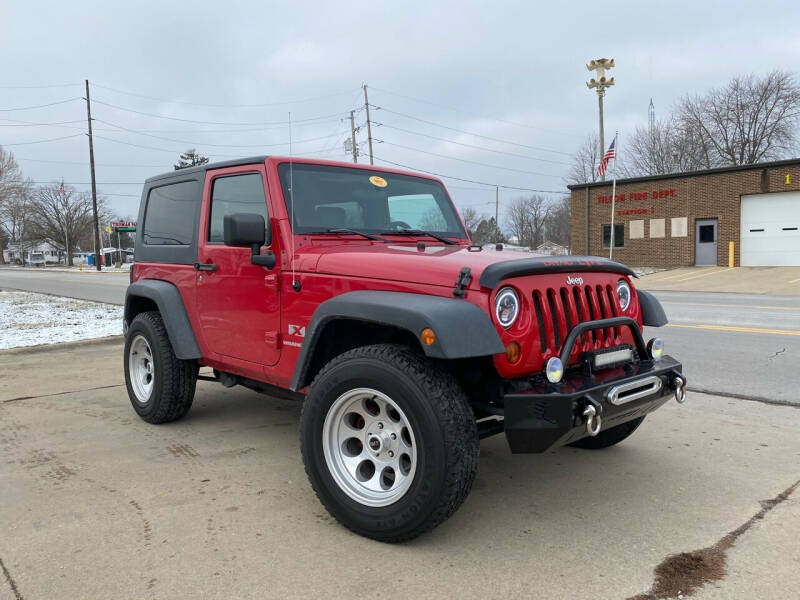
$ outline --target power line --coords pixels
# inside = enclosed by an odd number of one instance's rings
[[[301,99],[268,103],[252,104],[215,104],[191,102],[162,98],[136,93],[124,91],[114,88],[92,82],[92,86],[125,95],[161,102],[187,105],[192,106],[219,108],[259,108],[297,104],[346,95],[352,92],[350,90]]]
[[[500,184],[462,178],[444,174],[426,170],[395,162],[375,156],[376,159],[391,165],[414,171],[463,182],[471,183],[504,189],[544,193],[562,194],[566,193],[562,190],[557,191],[553,190],[546,190],[504,185]]]
[[[176,139],[172,138],[154,135],[137,130],[124,127],[110,122],[95,118],[94,120],[116,128],[120,130],[157,139],[179,143],[200,146],[235,148],[247,148],[270,147],[285,145],[287,142],[276,143],[272,144],[252,144],[248,145],[224,144],[218,144],[202,142]],[[294,143],[301,143],[326,139],[334,136],[330,135],[302,140],[295,140]]]
[[[427,151],[390,142],[383,140],[376,140],[382,143],[408,150],[447,159],[485,167],[489,168],[498,169],[525,174],[541,176],[562,179],[562,176],[529,171],[496,165],[488,164],[470,160],[440,154]]]
[[[79,137],[81,137],[85,134],[79,133],[81,134],[76,134],[54,138],[49,139],[32,141],[26,142],[21,142],[2,144],[5,146],[15,146],[36,144],[56,141]]]
[[[29,110],[48,107],[68,103],[77,100],[83,99],[79,97],[71,98],[46,104],[29,106],[25,107],[7,108],[0,109],[0,112],[8,112]]]
[[[81,120],[76,120],[57,122],[53,122],[45,123],[28,121],[13,119],[2,118],[0,121],[8,121],[15,124],[0,124],[0,127],[17,127],[40,126],[52,126],[56,127],[68,124],[79,123],[84,122]],[[78,127],[65,127],[74,129],[78,128],[83,129]]]
[[[75,87],[83,85],[79,83],[66,83],[64,84],[35,85],[6,85],[0,86],[0,89],[39,89],[52,88]]]
[[[288,125],[288,121],[258,122],[229,122],[207,121],[188,119],[146,112],[123,107],[94,99],[94,103],[102,105],[123,111],[150,117],[181,122],[218,125]],[[338,116],[340,117],[346,113],[336,113],[298,120],[298,122],[311,122]]]
[[[375,105],[370,105],[377,110],[382,110],[386,112],[434,126],[464,134],[524,148],[559,154],[572,157],[572,154],[568,153],[541,147],[528,145],[493,137],[475,133],[444,125],[395,111]]]
[[[531,129],[551,132],[578,138],[583,138],[583,136],[575,133],[564,132],[566,131],[539,127],[527,124],[481,115],[474,115],[479,118]],[[422,103],[467,115],[473,114],[466,111],[453,107],[418,98],[402,94],[389,90],[372,86],[375,90],[402,98]]]
[[[70,161],[56,160],[36,159],[25,157],[15,156],[15,159],[24,161],[35,162],[78,165],[85,166],[86,162],[84,161]],[[165,164],[154,165],[152,164],[142,164],[120,163],[96,163],[96,166],[109,167],[126,167],[159,168],[164,168]]]
[[[470,144],[468,144],[417,132],[401,128],[391,125],[376,122],[375,124],[399,131],[426,138],[453,144],[465,147],[477,149],[504,155],[516,157],[537,161],[569,166],[569,163],[538,158],[530,156],[507,152]]]

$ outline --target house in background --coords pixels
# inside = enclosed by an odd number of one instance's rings
[[[555,255],[565,255],[569,254],[569,248],[551,241],[547,240],[534,249],[533,251],[540,254],[557,256]]]

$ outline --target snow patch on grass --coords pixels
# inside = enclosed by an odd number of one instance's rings
[[[0,349],[20,347],[90,339],[122,334],[123,307],[87,301],[26,292],[8,291],[0,290]]]

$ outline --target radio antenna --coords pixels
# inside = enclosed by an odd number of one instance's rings
[[[292,137],[292,121],[291,112],[288,113],[289,119],[288,123],[289,137],[289,177],[290,213],[290,224],[292,244],[291,266],[292,276],[292,288],[298,293],[300,289],[300,282],[296,279],[295,262],[295,225],[294,220],[295,216],[294,205],[293,180],[293,160]]]

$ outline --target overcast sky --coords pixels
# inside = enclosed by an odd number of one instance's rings
[[[588,133],[597,130],[597,96],[584,85],[590,74],[583,65],[591,58],[614,57],[616,84],[606,95],[606,140],[620,129],[620,152],[624,153],[626,133],[647,122],[647,106],[652,96],[658,118],[682,95],[718,86],[736,74],[780,69],[800,71],[800,5],[797,1],[744,3],[726,2],[485,2],[197,2],[4,2],[0,24],[0,54],[4,58],[0,83],[0,143],[16,155],[26,175],[38,182],[66,180],[86,189],[89,176],[84,103],[82,99],[31,110],[10,110],[83,97],[83,79],[92,83],[97,179],[113,208],[122,216],[135,216],[143,179],[172,167],[180,151],[193,146],[214,160],[258,154],[288,154],[288,111],[292,111],[294,154],[349,160],[342,147],[349,130],[348,111],[356,109],[357,124],[364,124],[362,81],[368,84],[374,122],[376,164],[392,162],[445,175],[492,184],[561,191],[570,156]],[[471,206],[489,214],[494,211],[494,188],[444,178],[459,208]],[[501,206],[521,192],[501,190]],[[366,162],[366,130],[358,133]],[[72,135],[77,137],[43,143],[25,143]],[[27,125],[58,122],[59,126]]]

